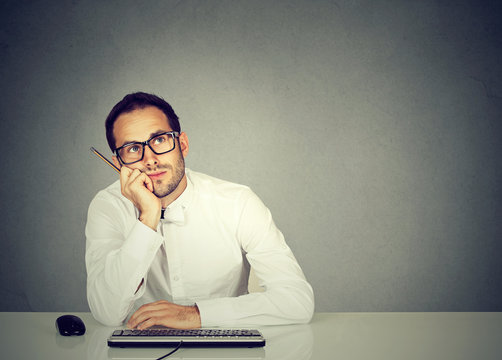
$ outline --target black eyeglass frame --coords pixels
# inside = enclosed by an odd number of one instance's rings
[[[132,142],[125,144],[120,147],[115,149],[115,153],[119,160],[125,165],[129,165],[143,160],[145,151],[145,146],[147,146],[157,155],[165,154],[173,151],[176,147],[176,143],[175,139],[180,137],[180,133],[176,131],[168,131],[162,133],[156,134],[147,140],[143,142]],[[121,157],[119,153],[120,149],[121,149],[127,146],[131,146],[132,145],[142,145],[142,155],[140,159],[130,162],[125,162]],[[166,134],[170,135],[173,139],[173,146],[170,150],[163,152],[156,152],[149,143],[152,140],[158,137]]]

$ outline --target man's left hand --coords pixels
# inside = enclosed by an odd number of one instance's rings
[[[174,304],[165,300],[161,300],[155,302],[143,305],[132,315],[127,324],[127,327],[134,329],[134,328],[142,330],[155,325],[161,325],[172,328],[184,329],[201,328],[201,320],[197,306],[185,306]]]

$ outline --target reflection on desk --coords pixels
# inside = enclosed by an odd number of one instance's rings
[[[304,360],[345,359],[442,359],[468,359],[499,360],[502,356],[502,313],[317,313],[309,325],[273,326],[259,328],[268,342],[264,348],[245,349],[220,349],[182,348],[168,359],[300,359]],[[74,360],[127,359],[154,359],[166,354],[170,349],[109,349],[106,340],[115,328],[105,327],[95,321],[90,313],[75,313],[85,322],[87,330],[85,335],[77,337],[64,337],[58,334],[53,322],[64,313],[0,313],[0,346],[2,359],[70,359]]]

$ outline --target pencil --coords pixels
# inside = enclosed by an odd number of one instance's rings
[[[92,152],[104,161],[111,167],[116,171],[119,173],[120,173],[120,169],[116,167],[113,163],[106,158],[93,147],[90,148],[91,152]]]

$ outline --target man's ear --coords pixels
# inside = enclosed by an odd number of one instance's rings
[[[179,136],[179,141],[180,147],[183,157],[186,157],[188,153],[189,149],[189,145],[188,138],[185,132],[181,132]]]
[[[120,169],[122,166],[122,165],[118,159],[117,156],[113,155],[112,158],[112,160],[115,166]]]

